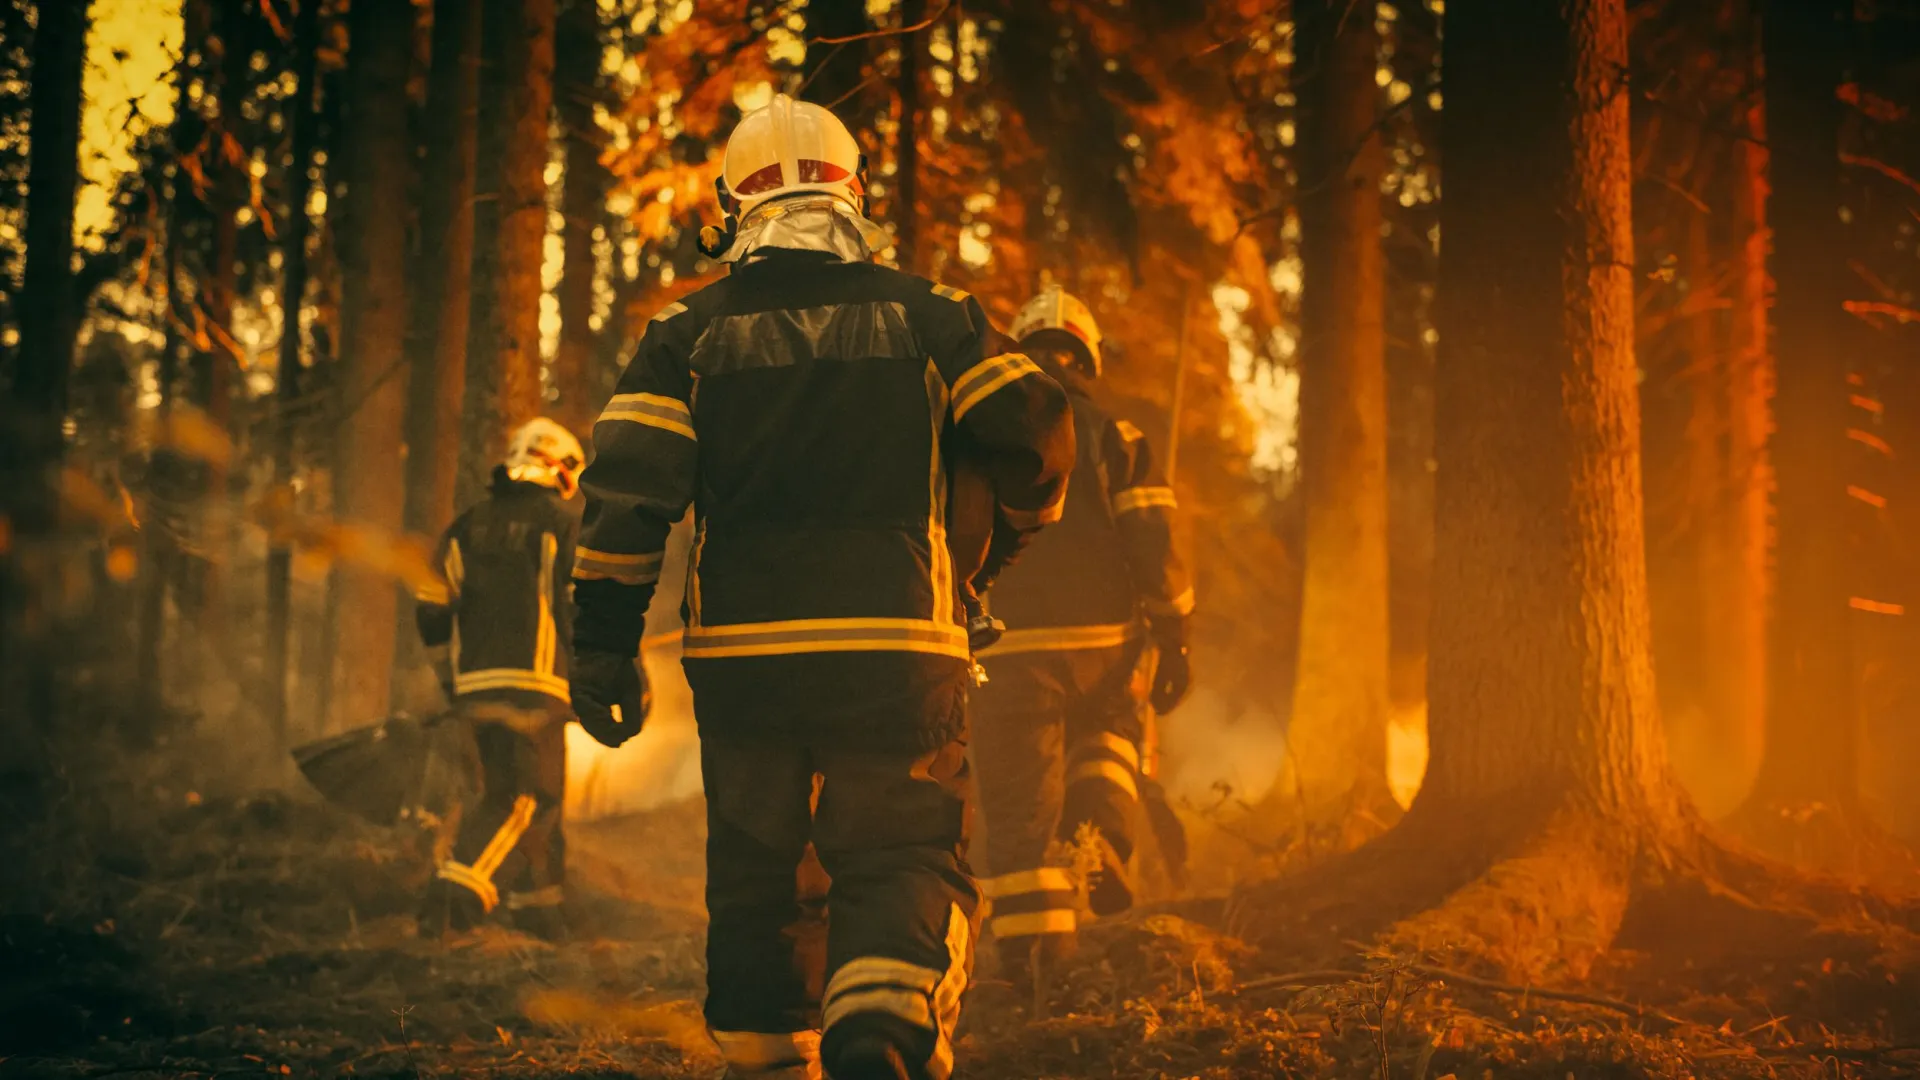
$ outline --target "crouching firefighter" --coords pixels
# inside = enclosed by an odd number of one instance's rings
[[[1116,914],[1130,907],[1134,896],[1127,867],[1134,848],[1147,703],[1162,714],[1174,708],[1188,691],[1187,622],[1195,602],[1187,573],[1171,547],[1172,490],[1158,472],[1146,440],[1133,424],[1112,418],[1091,397],[1101,363],[1100,334],[1087,305],[1054,286],[1024,305],[1011,330],[1024,353],[1067,388],[1077,431],[1078,458],[1061,522],[1038,537],[1019,562],[1002,575],[987,599],[1007,630],[983,655],[991,678],[975,695],[973,743],[986,825],[988,922],[1004,968],[1016,985],[1038,979],[1047,961],[1070,951],[1076,926],[1076,886],[1063,847],[1091,839],[1097,862],[1087,893],[1094,914]]]
[[[729,225],[705,231],[703,244],[731,273],[654,315],[593,433],[596,457],[582,480],[588,503],[575,566],[575,708],[583,720],[610,707],[614,676],[635,656],[671,526],[693,505],[695,526],[685,597],[684,666],[694,694],[708,812],[708,1026],[734,1077],[937,1078],[950,1074],[960,999],[970,977],[979,895],[966,858],[968,773],[966,708],[973,667],[964,613],[972,594],[948,547],[950,481],[962,467],[988,477],[1000,517],[980,583],[1037,528],[1058,516],[1074,449],[1065,392],[997,332],[969,294],[871,262],[886,235],[867,218],[862,162],[854,138],[828,110],[782,96],[744,117],[728,140],[718,191]],[[810,840],[830,877],[825,955],[795,955],[796,873]]]
[[[431,648],[448,647],[444,677],[456,718],[470,724],[477,756],[474,783],[478,796],[462,808],[452,852],[437,867],[420,920],[423,933],[465,929],[488,917],[503,915],[524,929],[545,935],[559,934],[564,857],[561,821],[565,772],[564,725],[570,717],[567,599],[576,526],[563,501],[574,494],[585,457],[578,440],[558,423],[541,417],[512,433],[505,461],[494,469],[489,496],[457,517],[439,543],[437,555],[446,591],[418,597],[417,622],[422,641]]]

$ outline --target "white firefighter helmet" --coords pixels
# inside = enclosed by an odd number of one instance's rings
[[[503,466],[509,479],[534,483],[555,489],[565,498],[570,498],[578,488],[578,478],[585,464],[585,454],[580,442],[569,430],[552,419],[540,417],[526,423],[512,433]]]
[[[721,178],[725,193],[735,201],[729,212],[742,217],[764,202],[792,195],[813,192],[835,196],[861,215],[867,214],[862,155],[857,141],[842,122],[827,108],[779,94],[766,106],[746,114],[727,139]]]
[[[1049,285],[1024,305],[1015,317],[1009,332],[1012,337],[1023,344],[1037,335],[1065,334],[1072,341],[1056,338],[1069,347],[1075,343],[1084,351],[1086,365],[1093,376],[1100,376],[1102,367],[1101,334],[1089,306],[1057,285]],[[1037,348],[1048,343],[1044,337],[1034,342]]]

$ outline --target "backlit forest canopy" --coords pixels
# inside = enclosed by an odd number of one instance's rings
[[[1920,237],[1920,5],[1910,0],[387,0],[0,0],[0,741],[7,813],[68,839],[145,811],[72,809],[127,769],[167,804],[296,787],[286,750],[393,714],[445,708],[410,617],[435,536],[478,497],[514,426],[546,414],[586,436],[653,313],[728,271],[700,251],[728,132],[778,92],[832,107],[865,151],[872,215],[893,237],[876,259],[972,293],[1000,326],[1051,283],[1087,300],[1108,342],[1101,398],[1154,441],[1184,508],[1178,541],[1197,578],[1194,700],[1159,723],[1160,776],[1194,841],[1192,881],[1156,880],[1158,908],[1097,944],[1062,1010],[1102,1019],[1083,1030],[981,1035],[982,1075],[1066,1075],[1083,1035],[1104,1056],[1083,1075],[1278,1075],[1376,1062],[1375,1076],[1541,1064],[1637,1061],[1635,1075],[1796,1075],[1820,1051],[1857,1076],[1911,1062],[1920,831]],[[568,812],[628,842],[698,796],[699,764],[672,603],[655,604],[645,653],[659,696],[654,725],[618,755],[574,737]],[[197,914],[152,913],[44,850],[17,863],[48,868],[24,904],[143,926],[200,930]],[[1552,985],[1606,1015],[1450,1014],[1467,977],[1487,996]],[[1299,1051],[1260,1009],[1332,973],[1365,980],[1290,1000],[1349,1053]],[[1140,1057],[1163,1025],[1239,1048],[1235,1064]],[[652,1013],[628,1025],[679,1047]]]

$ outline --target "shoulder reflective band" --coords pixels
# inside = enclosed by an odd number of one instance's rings
[[[647,393],[614,395],[595,423],[630,422],[658,428],[697,441],[690,411],[685,403],[673,398]]]
[[[1173,489],[1169,487],[1135,487],[1120,491],[1112,497],[1112,512],[1117,516],[1130,512],[1155,507],[1176,508],[1177,505]]]
[[[1023,377],[1042,374],[1040,369],[1025,355],[1017,353],[1006,353],[985,360],[967,370],[954,382],[952,412],[957,423],[966,413],[999,389]]]
[[[597,580],[608,579],[629,585],[649,584],[658,581],[664,559],[664,552],[636,554],[619,554],[580,546],[575,549],[573,576],[576,580]]]
[[[934,284],[931,290],[933,294],[958,303],[963,303],[971,296],[967,291],[941,284]]]
[[[676,301],[668,304],[661,309],[650,319],[650,323],[662,323],[688,310],[685,304]]]

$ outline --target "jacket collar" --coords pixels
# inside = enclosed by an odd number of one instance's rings
[[[828,196],[801,196],[768,203],[754,209],[740,225],[733,244],[721,259],[726,262],[742,264],[776,249],[826,252],[846,262],[864,262],[892,242],[882,227],[855,212],[839,199]]]

